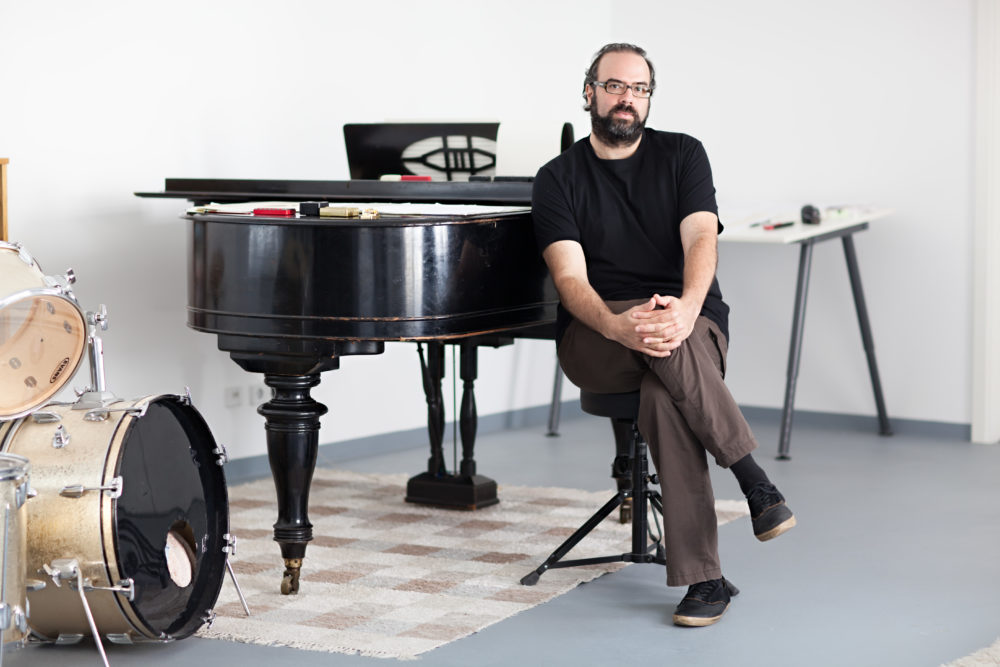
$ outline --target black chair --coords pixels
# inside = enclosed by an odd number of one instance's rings
[[[619,450],[612,467],[613,475],[617,479],[627,479],[631,482],[624,488],[620,485],[617,493],[579,528],[537,568],[519,581],[524,585],[535,585],[543,573],[549,569],[624,561],[629,562],[666,564],[665,552],[661,541],[663,533],[653,536],[649,521],[649,509],[653,513],[658,529],[662,525],[657,517],[662,517],[662,496],[648,485],[657,483],[656,475],[649,472],[646,443],[638,429],[639,392],[612,394],[599,394],[581,391],[581,407],[586,413],[611,418]],[[614,511],[627,501],[631,501],[632,544],[630,552],[602,557],[563,560],[573,547]],[[622,454],[620,434],[628,433],[628,454]]]

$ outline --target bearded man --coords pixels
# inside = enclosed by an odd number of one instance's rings
[[[557,340],[559,361],[567,377],[584,390],[597,393],[640,392],[639,429],[648,442],[662,490],[668,586],[690,586],[672,616],[676,625],[703,626],[718,622],[739,590],[723,577],[718,551],[717,525],[706,453],[733,472],[749,503],[754,534],[765,542],[794,527],[796,519],[780,494],[751,456],[758,443],[724,382],[729,333],[728,312],[716,278],[717,238],[721,231],[711,170],[703,144],[688,135],[645,128],[655,84],[654,69],[644,50],[631,44],[607,44],[595,56],[584,80],[583,94],[592,122],[592,133],[540,169],[533,185],[532,207],[536,236],[560,297]]]

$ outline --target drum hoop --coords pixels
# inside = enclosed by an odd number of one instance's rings
[[[26,457],[12,453],[0,452],[0,464],[11,462],[11,467],[7,468],[0,468],[0,481],[21,480],[28,477],[30,470],[30,462]]]
[[[0,241],[0,249],[9,250],[16,252],[21,260],[26,264],[37,269],[41,272],[41,269],[38,263],[34,258],[21,243],[17,242]]]
[[[105,496],[101,501],[100,514],[102,549],[109,581],[115,586],[123,577],[115,544],[115,533],[113,521],[116,514],[117,500]],[[124,439],[132,424],[141,417],[129,411],[123,411],[117,424],[109,446],[105,462],[105,468],[102,483],[107,486],[120,470]],[[152,639],[163,639],[155,633],[140,618],[132,605],[123,603],[122,595],[113,595],[114,598],[126,621],[137,632],[143,636]],[[156,399],[172,395],[151,395],[134,400],[131,404],[133,408],[140,408]],[[123,480],[123,484],[127,484],[129,480]]]
[[[40,296],[44,296],[58,298],[66,301],[70,303],[80,316],[81,321],[86,325],[86,320],[83,314],[82,309],[71,291],[53,287],[40,287],[36,288],[31,288],[15,292],[0,299],[0,311],[15,303],[29,297]]]

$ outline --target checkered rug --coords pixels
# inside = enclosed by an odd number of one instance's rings
[[[284,565],[270,528],[276,516],[273,483],[266,479],[230,489],[231,530],[238,538],[234,568],[253,615],[247,619],[230,580],[223,585],[212,628],[203,628],[198,636],[257,644],[390,658],[407,659],[467,635],[566,592],[605,573],[624,567],[623,563],[549,570],[534,587],[520,586],[519,579],[536,567],[611,495],[611,490],[593,493],[570,489],[500,486],[500,504],[474,512],[437,509],[403,502],[408,475],[368,475],[332,470],[315,471],[309,513],[316,537],[308,546],[298,595],[282,596],[279,590]],[[619,523],[615,512],[570,553],[571,558],[610,555],[629,551],[630,527]],[[747,514],[745,501],[718,501],[719,524]]]

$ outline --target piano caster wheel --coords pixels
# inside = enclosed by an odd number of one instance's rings
[[[302,559],[298,558],[285,559],[286,568],[281,583],[281,595],[297,594],[299,590],[299,582]]]
[[[632,518],[632,512],[633,506],[631,497],[624,499],[620,507],[619,518],[619,522],[622,524],[627,524],[631,522]]]

